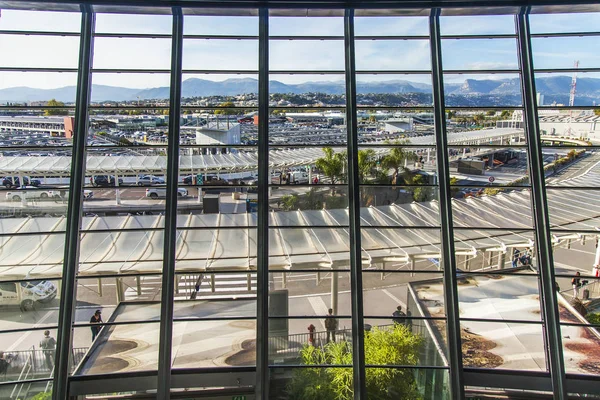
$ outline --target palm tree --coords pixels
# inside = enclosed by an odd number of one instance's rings
[[[335,184],[339,178],[340,179],[344,169],[345,153],[343,152],[335,153],[333,149],[329,147],[326,147],[322,149],[325,155],[325,156],[316,160],[315,164],[318,169],[326,176],[331,180],[331,184]]]
[[[358,163],[359,183],[365,183],[365,178],[373,173],[373,171],[376,166],[376,152],[372,149],[365,150],[358,150]]]
[[[396,179],[396,184],[399,177],[402,171],[405,175],[408,170],[405,166],[406,161],[416,160],[416,156],[414,152],[408,151],[400,145],[408,144],[408,141],[394,143],[395,146],[391,148],[388,154],[382,158],[381,164],[384,169],[388,170],[392,169],[394,171],[393,175]]]

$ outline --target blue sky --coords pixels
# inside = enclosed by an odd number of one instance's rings
[[[518,65],[515,39],[444,40],[442,44],[444,67],[448,69],[466,69],[474,72],[468,75],[446,75],[446,82],[462,82],[465,78],[494,79],[514,76],[476,74],[481,69],[515,69]],[[78,38],[62,37],[40,37],[1,35],[2,65],[16,67],[77,67]],[[140,39],[96,38],[94,66],[98,68],[170,68],[170,39]],[[258,63],[258,44],[256,40],[190,40],[184,43],[184,69],[254,70]],[[270,44],[270,67],[274,70],[344,70],[343,40],[322,41],[274,40]],[[386,41],[358,40],[356,44],[357,70],[428,70],[430,66],[429,44],[427,40]],[[533,41],[535,66],[539,68],[570,68],[577,59],[582,67],[600,67],[600,41],[596,38],[540,38]],[[33,12],[2,10],[0,29],[79,31],[80,15],[72,13]],[[147,33],[171,33],[171,16],[98,14],[96,32]],[[428,35],[428,17],[356,17],[356,35]],[[183,27],[186,34],[258,35],[258,17],[210,17],[187,16]],[[343,35],[343,21],[342,17],[324,18],[314,17],[310,18],[270,17],[270,35]],[[478,16],[474,17],[441,17],[442,34],[480,34],[515,33],[513,16]],[[559,15],[531,15],[532,32],[557,32],[596,31],[599,19],[597,14],[563,14]],[[52,88],[76,84],[76,74],[56,73],[0,73],[0,88],[22,86]],[[93,83],[139,88],[167,86],[169,82],[168,74],[94,74]],[[270,77],[288,83],[343,79],[342,75],[295,75],[283,74]],[[400,79],[430,83],[429,75],[382,75],[360,75],[358,79],[370,81]],[[219,80],[242,76],[227,74],[196,76],[204,79]]]

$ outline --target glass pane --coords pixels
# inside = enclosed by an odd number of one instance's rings
[[[168,15],[144,15],[122,14],[109,14],[97,13],[96,20],[95,33],[129,33],[160,34],[172,34],[172,16]]]
[[[361,73],[357,77],[357,104],[366,110],[358,114],[359,122],[368,122],[386,126],[378,126],[376,130],[378,134],[393,134],[406,131],[406,128],[401,126],[397,127],[387,126],[388,122],[393,125],[395,119],[413,118],[413,127],[420,133],[433,124],[433,114],[421,109],[396,111],[392,110],[375,110],[379,108],[392,107],[432,107],[432,94],[431,79],[428,75],[412,74],[390,74],[380,75]]]
[[[518,69],[516,39],[482,39],[456,40],[445,39],[442,41],[443,59],[443,65],[445,69],[470,70],[493,70]]]
[[[344,70],[344,45],[343,41],[324,40],[320,41],[308,40],[295,40],[287,41],[271,40],[269,43],[269,69],[275,71],[298,70],[327,71],[338,70],[336,71]]]
[[[442,276],[440,272],[432,272],[436,269],[427,270],[424,264],[428,259],[417,259],[416,272],[409,271],[408,268],[400,269],[392,264],[391,269],[388,264],[385,270],[363,270],[363,305],[365,320],[373,326],[391,325],[395,320],[395,312],[400,311],[400,317],[406,316],[418,318],[430,316],[421,312],[420,301],[417,296],[416,288],[420,288],[423,282],[437,282]],[[406,319],[403,323],[409,324],[411,319]],[[386,316],[388,318],[374,318]],[[445,299],[441,298],[442,305]]]
[[[320,18],[314,17],[281,17],[271,16],[269,19],[269,32],[271,36],[330,36],[334,35],[339,36],[343,36],[343,18],[337,17]]]
[[[535,73],[536,89],[542,97],[543,105],[550,106],[562,107],[570,105],[571,89],[574,74],[577,78],[574,100],[574,106],[586,106],[593,107],[600,102],[600,99],[596,93],[600,76],[600,74],[592,72],[558,73]],[[574,60],[570,59],[560,63],[565,68],[574,68],[573,65]],[[592,124],[588,129],[595,130],[595,128]],[[559,130],[557,134],[565,134]],[[580,65],[580,68],[589,66]],[[544,117],[544,112],[539,115]],[[580,113],[576,112],[575,116]]]
[[[173,322],[173,357],[172,368],[213,368],[217,365],[222,367],[241,366],[254,366],[256,362],[256,322],[252,320],[217,320],[213,321],[203,321]]]
[[[408,35],[406,36],[421,35],[425,36],[429,35],[429,24],[427,18],[419,17],[397,17],[393,16],[371,17],[357,17],[355,19],[355,35],[358,36],[372,35],[391,36]],[[355,11],[359,13],[360,9]]]
[[[51,31],[80,32],[81,18],[81,14],[73,12],[58,12],[19,10],[4,9],[0,21],[0,29],[7,30],[16,30]]]
[[[295,187],[281,186],[271,189],[270,204],[271,208],[278,211],[305,211],[316,218],[318,214],[322,214],[322,218],[312,222],[322,225],[335,225],[336,223],[327,217],[327,213],[317,211],[326,210],[345,210],[348,206],[347,188],[335,186],[329,186],[319,183],[321,174],[313,173],[312,176],[313,183],[311,188],[306,186],[310,180],[310,174],[300,171],[291,171],[280,175],[276,172],[272,175],[272,179],[276,179],[282,176],[288,182],[287,175],[297,182],[306,182],[304,183],[289,183]],[[294,215],[286,215],[278,216],[284,224],[284,219],[289,221]],[[304,212],[297,224],[304,225],[303,221]],[[315,178],[319,180],[315,185]],[[304,186],[297,187],[299,184]],[[290,221],[291,225],[295,223]]]
[[[258,70],[258,40],[212,40],[184,39],[183,58],[183,69],[233,70]],[[235,53],[235,57],[231,56]]]
[[[466,186],[462,188],[455,187],[455,198],[452,204],[454,226],[460,228],[478,228],[527,229],[533,228],[531,201],[529,189],[514,189],[508,188],[496,189],[488,187],[478,187]],[[482,237],[487,234],[484,232],[480,232]]]
[[[491,369],[501,369],[546,372],[545,343],[542,324],[531,324],[461,321],[462,356],[464,367]]]
[[[171,39],[125,38],[115,38],[99,37],[94,39],[94,55],[93,66],[97,69],[123,69],[127,68],[146,69],[170,69],[171,49]],[[151,48],[151,52],[144,51]]]
[[[548,211],[551,227],[555,229],[578,230],[589,230],[594,229],[597,225],[595,221],[600,217],[598,203],[594,200],[600,195],[600,191],[592,189],[581,190],[573,189],[560,189],[547,189],[548,207]]]
[[[489,274],[485,275],[473,274],[462,275],[457,281],[460,317],[462,318],[535,321],[541,321],[541,313],[539,297],[539,278],[532,270],[519,270],[520,275],[511,275]],[[533,276],[522,275],[529,273]]]
[[[439,229],[414,229],[370,228],[363,225],[361,232],[361,245],[363,257],[363,269],[378,270],[427,270],[439,267],[437,261],[441,252],[439,234]],[[396,207],[390,207],[388,211],[397,212]]]
[[[77,364],[78,359],[73,358],[73,375],[90,375],[140,371],[157,370],[158,362],[159,323],[152,323],[117,325],[106,325],[99,328],[91,332],[92,336],[96,331],[95,340],[90,346],[90,327],[74,328],[73,333],[73,352],[85,354]],[[121,305],[117,313],[125,311],[127,306]]]
[[[207,16],[185,15],[184,35],[251,35],[258,36],[258,17],[246,16],[242,17],[238,16],[234,17],[230,16]],[[247,10],[251,12],[253,10]]]
[[[356,69],[360,71],[365,70],[423,70],[427,71],[431,68],[430,63],[430,49],[428,40],[413,40],[405,41],[383,40],[368,41],[358,40],[356,43]],[[397,54],[402,54],[402,57],[398,57]]]
[[[567,13],[563,14],[531,14],[530,18],[531,24],[531,33],[551,33],[555,32],[559,33],[566,32],[592,32],[597,31],[599,17],[599,13]],[[560,50],[557,54],[561,54]]]
[[[4,34],[0,36],[0,46],[3,52],[2,66],[7,67],[43,67],[66,68],[77,68],[77,57],[79,46],[79,37],[28,36]],[[21,51],[25,48],[31,51]]]
[[[323,315],[319,318],[286,319],[274,318],[269,318],[269,358],[271,364],[306,365],[352,365],[351,329],[351,319],[328,317]],[[333,357],[334,353],[339,357]],[[326,353],[332,357],[325,356]]]
[[[333,268],[349,270],[349,257],[348,232],[347,228],[291,228],[273,228],[272,224],[269,233],[269,268],[272,270],[293,268],[298,269],[313,269],[329,271]],[[278,218],[280,213],[274,213]]]
[[[477,75],[474,70],[473,74],[466,75],[462,74],[448,74],[444,76],[444,90],[446,106],[450,107],[454,106],[469,107],[486,107],[518,106],[522,105],[522,100],[520,80],[517,75],[494,73],[496,74]]]
[[[515,28],[514,17],[510,15],[479,15],[477,16],[444,16],[440,17],[441,31],[443,35],[464,35],[487,34],[515,34]]]
[[[576,61],[579,63],[578,66],[584,68],[596,68],[600,65],[595,57],[598,50],[598,37],[554,37],[552,38],[532,38],[532,45],[535,68],[544,69],[573,68]],[[586,81],[578,82],[578,90],[585,94]],[[555,78],[555,84],[561,81]],[[557,48],[565,51],[557,52]]]
[[[296,112],[296,110],[279,110],[273,110],[269,123],[269,141],[271,145],[301,145],[305,144],[316,145],[324,145],[323,149],[328,145],[338,145],[346,143],[347,133],[345,126],[346,117],[344,110],[328,110],[320,112]],[[306,148],[302,149],[287,149],[282,153],[274,152],[272,156],[277,157],[284,154],[289,154],[292,159],[288,161],[288,166],[293,166],[294,159],[310,157],[316,159],[321,158],[324,154],[316,148]],[[287,104],[291,102],[303,103],[302,96],[276,94],[271,97],[280,104]],[[340,95],[328,95],[322,94],[323,99],[328,99],[338,103],[344,104],[344,98]],[[345,150],[336,148],[336,152],[342,152]]]

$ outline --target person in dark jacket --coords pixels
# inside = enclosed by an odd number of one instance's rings
[[[336,340],[335,334],[338,327],[338,321],[333,315],[333,309],[330,308],[328,311],[328,314],[325,320],[325,327],[327,331],[327,343],[329,343],[331,337],[334,343]]]
[[[103,323],[101,315],[101,310],[96,310],[94,314],[91,318],[90,320],[90,324],[99,324]],[[96,326],[92,325],[91,327],[92,335],[92,342],[93,342],[102,328],[102,326]]]

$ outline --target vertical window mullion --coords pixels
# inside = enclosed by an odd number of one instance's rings
[[[76,301],[76,280],[79,262],[80,242],[80,234],[83,205],[83,188],[85,179],[86,161],[87,154],[86,150],[89,119],[89,112],[88,108],[91,96],[91,70],[92,66],[95,23],[95,15],[90,6],[82,6],[82,16],[76,93],[75,122],[73,141],[71,167],[71,176],[67,212],[66,237],[62,276],[62,286],[60,296],[59,317],[52,398],[56,400],[66,399],[68,395],[68,382],[70,367],[70,358],[73,335],[72,326]]]
[[[434,111],[434,123],[436,147],[436,162],[438,170],[438,183],[441,232],[441,243],[444,285],[444,299],[446,308],[447,324],[448,359],[450,368],[450,389],[453,399],[465,399],[464,388],[458,297],[458,292],[456,282],[456,269],[455,248],[453,238],[453,224],[451,204],[452,195],[450,185],[450,176],[448,154],[447,135],[445,121],[445,109],[440,25],[440,9],[432,9],[430,17],[430,38],[432,73],[432,80]]]
[[[536,247],[541,283],[541,304],[543,308],[545,336],[548,348],[549,366],[555,399],[567,399],[565,380],[565,373],[557,297],[554,284],[555,280],[552,243],[545,185],[545,178],[540,135],[532,52],[529,19],[529,8],[523,8],[516,18],[519,59],[521,71],[521,84],[523,96],[525,131],[527,140],[529,167],[532,196],[533,215],[535,228]]]
[[[172,7],[173,16],[172,27],[170,87],[169,112],[169,128],[167,152],[167,176],[164,245],[161,296],[161,310],[159,343],[158,366],[157,398],[169,400],[170,396],[172,345],[175,281],[175,262],[177,246],[177,212],[179,165],[180,118],[181,110],[182,65],[183,31],[184,17],[180,7]]]
[[[353,375],[354,399],[361,400],[366,399],[365,372],[363,296],[362,273],[362,260],[360,226],[360,192],[358,166],[358,139],[356,93],[355,41],[354,36],[354,9],[346,9],[344,20],[345,62],[346,108],[347,132],[348,182],[350,260],[352,327]]]
[[[258,134],[258,187],[257,244],[257,332],[256,349],[257,353],[256,364],[256,399],[269,399],[269,359],[268,354],[269,348],[268,319],[269,279],[269,253],[268,249],[269,223],[268,186],[270,182],[269,165],[269,146],[268,142],[269,126],[269,21],[267,8],[259,8],[259,80],[258,84],[259,92],[258,96],[259,106],[258,113],[259,117]]]

